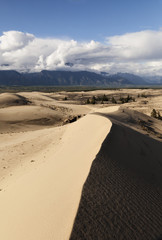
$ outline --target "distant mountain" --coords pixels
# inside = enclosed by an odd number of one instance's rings
[[[123,80],[128,80],[131,84],[136,85],[146,85],[148,84],[146,80],[145,80],[141,77],[133,74],[125,73],[119,73],[112,75],[112,77],[118,79],[119,82]]]
[[[38,73],[33,73],[23,74],[24,80],[25,78],[25,83],[29,85],[47,85],[51,86],[54,85],[58,86],[63,85],[63,86],[82,85],[89,85],[87,86],[96,85],[103,85],[107,84],[106,80],[108,79],[104,78],[100,75],[92,72],[82,71],[75,72],[69,71],[47,71],[45,70]]]
[[[100,74],[104,76],[108,76],[110,74],[106,72],[100,72]]]
[[[19,72],[12,70],[0,70],[0,85],[21,85],[22,76]]]
[[[111,86],[136,85],[147,85],[148,83],[142,78],[138,76],[132,74],[126,73],[119,73],[112,75],[111,75],[104,73],[98,74],[93,72],[83,71],[78,71],[74,72],[70,71],[50,71],[44,70],[40,72],[30,73],[20,73],[16,71],[10,70],[3,70],[5,71],[0,71],[0,85],[11,86],[46,86]]]
[[[156,84],[161,85],[162,85],[162,76],[148,76],[143,78],[150,84],[153,84],[158,85]]]

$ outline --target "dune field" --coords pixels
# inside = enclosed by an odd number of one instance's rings
[[[162,115],[162,89],[122,89],[118,90],[102,90],[82,92],[57,92],[53,93],[33,92],[0,93],[0,222],[0,239],[7,240],[62,240],[71,239],[83,240],[94,239],[108,240],[117,239],[158,240],[162,239],[162,120],[158,117],[151,116],[152,110],[156,110],[158,116]]]

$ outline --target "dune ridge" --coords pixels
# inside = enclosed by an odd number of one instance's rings
[[[132,115],[138,112],[129,111],[123,116],[124,112],[120,110],[117,112],[104,115],[110,118],[113,124],[110,132],[103,143],[99,152],[92,164],[89,175],[84,185],[78,211],[75,220],[70,240],[78,240],[99,239],[106,240],[119,239],[128,240],[132,239],[139,240],[160,240],[162,235],[162,159],[162,142],[154,139],[140,132],[140,129],[135,130],[135,121],[133,128],[131,124]],[[123,117],[126,121],[123,123]]]
[[[126,90],[112,90],[85,92],[59,92],[55,93],[29,92],[10,93],[0,94],[0,217],[0,239],[7,240],[20,240],[69,239],[71,233],[71,239],[117,239],[160,240],[162,231],[162,185],[161,173],[162,167],[161,159],[162,153],[162,122],[149,116],[153,108],[161,113],[161,90]],[[112,110],[117,110],[119,106],[111,107],[111,98],[114,97],[121,106],[120,97],[126,97],[130,93],[136,100],[124,104],[118,111],[113,113]],[[109,101],[97,104],[85,104],[88,98],[95,96],[101,98],[104,93],[109,97]],[[76,122],[69,124],[73,118]]]
[[[55,143],[51,141],[51,138],[55,136],[56,128],[47,129],[41,130],[44,141],[49,141],[49,135],[51,142],[49,148],[47,145],[48,154],[46,154],[46,159],[40,163],[38,158],[43,157],[41,152],[37,156],[35,164],[34,162],[32,168],[27,166],[27,168],[24,172],[15,170],[12,177],[7,177],[1,182],[0,203],[0,238],[4,240],[35,240],[37,239],[42,240],[46,239],[51,240],[55,239],[62,240],[69,239],[75,216],[77,211],[83,185],[87,177],[92,162],[99,150],[101,145],[105,138],[111,127],[111,122],[103,116],[88,114],[86,116],[71,124],[64,126],[64,131],[58,143],[57,150],[54,151]],[[109,112],[117,109],[119,107],[112,107],[102,110],[104,111]],[[26,156],[26,161],[31,161],[31,156]],[[29,136],[35,133],[29,132],[27,136],[31,139]],[[38,133],[38,137],[41,137],[41,133],[39,129]]]
[[[6,108],[4,107],[14,106],[27,105],[31,102],[28,99],[23,96],[20,95],[15,93],[4,93],[0,94],[0,108]]]

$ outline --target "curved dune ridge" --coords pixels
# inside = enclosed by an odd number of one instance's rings
[[[88,175],[92,162],[99,150],[103,141],[110,130],[111,126],[111,122],[105,117],[94,114],[89,114],[73,123],[65,126],[22,133],[16,133],[16,142],[9,145],[10,149],[14,153],[14,157],[18,156],[14,150],[16,144],[20,145],[18,152],[19,153],[23,147],[23,143],[29,147],[27,154],[25,156],[25,161],[33,164],[31,168],[27,163],[25,168],[16,168],[13,172],[13,176],[6,176],[0,184],[0,239],[7,240],[46,240],[62,240],[69,239],[73,224],[80,200],[82,188],[85,181]],[[35,141],[41,142],[41,146],[34,151],[33,157],[29,150],[32,145],[34,150]],[[101,110],[104,113],[117,110],[119,107],[112,107]],[[6,144],[4,141],[1,151],[8,145],[6,136]],[[61,134],[58,133],[60,129]]]
[[[0,95],[0,108],[2,108],[12,106],[26,105],[29,104],[29,101],[24,97],[18,94],[12,93],[3,93],[1,94]]]
[[[60,126],[64,124],[64,122],[74,118],[88,113],[90,110],[87,106],[81,105],[70,104],[66,104],[65,101],[61,102],[63,97],[58,94],[59,98],[59,101],[55,100],[56,94],[52,95],[39,92],[21,92],[17,93],[4,93],[0,94],[0,133],[16,133],[26,131],[33,131],[49,127]]]
[[[137,112],[125,110],[120,110],[112,114],[103,114],[111,119],[112,123],[112,127],[110,132],[103,143],[99,152],[92,164],[90,172],[83,188],[81,199],[71,235],[70,240],[90,240],[88,239],[117,240],[158,240],[162,239],[162,142],[154,139],[143,134],[134,119],[140,119],[141,115]],[[144,122],[149,123],[150,118],[146,116]],[[159,130],[161,127],[159,120]]]
[[[25,131],[39,129],[43,128],[45,126],[50,126],[59,125],[59,123],[63,121],[64,117],[64,114],[60,111],[56,111],[53,106],[53,108],[48,106],[47,107],[43,106],[43,94],[38,95],[41,100],[41,104],[35,104],[35,102],[30,101],[29,98],[32,100],[31,94],[24,94],[24,97],[20,92],[19,94],[13,93],[3,93],[1,94],[0,95],[0,132],[4,133],[13,132]]]

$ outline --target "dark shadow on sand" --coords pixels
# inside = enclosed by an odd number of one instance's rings
[[[93,163],[88,177],[83,188],[81,199],[71,235],[70,240],[150,240],[161,239],[162,227],[162,143],[130,128],[114,121],[110,132],[103,143],[100,150]]]

